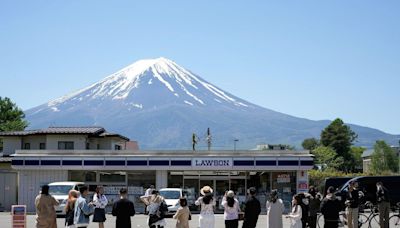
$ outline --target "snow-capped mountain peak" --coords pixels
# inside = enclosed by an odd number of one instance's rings
[[[139,60],[94,84],[78,91],[51,101],[46,105],[53,110],[59,110],[58,105],[68,102],[77,103],[87,99],[116,100],[123,100],[137,108],[153,107],[160,104],[149,103],[147,98],[143,97],[144,92],[140,90],[147,90],[145,94],[161,94],[164,99],[169,99],[170,102],[179,103],[192,106],[195,105],[202,105],[223,104],[238,107],[246,108],[252,105],[222,90],[182,67],[173,61],[163,57],[158,58]]]

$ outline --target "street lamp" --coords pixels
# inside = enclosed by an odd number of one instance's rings
[[[236,143],[240,140],[238,139],[234,139],[234,151],[236,151]]]

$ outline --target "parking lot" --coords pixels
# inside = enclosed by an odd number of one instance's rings
[[[135,215],[132,219],[132,228],[147,228],[147,216],[141,214],[139,215]],[[0,213],[0,227],[5,228],[11,227],[11,215],[8,213],[2,212],[4,213]],[[108,214],[107,216],[107,220],[105,223],[105,228],[111,228],[115,227],[115,217]],[[35,215],[27,215],[27,228],[35,228]],[[222,214],[215,215],[216,219],[216,228],[224,227],[224,220]],[[257,227],[267,227],[266,222],[266,215],[260,215],[259,220]],[[190,223],[190,227],[198,227],[198,215],[193,215]],[[167,228],[174,228],[177,221],[171,218],[167,218]],[[57,223],[59,228],[64,227],[64,218],[58,218]],[[284,218],[284,227],[290,227],[289,220]],[[91,223],[89,228],[96,228],[98,227],[97,223]],[[239,227],[242,227],[242,222],[240,222]]]

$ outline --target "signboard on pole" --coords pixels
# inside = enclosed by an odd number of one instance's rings
[[[12,221],[12,228],[26,228],[26,205],[12,205],[11,209]]]

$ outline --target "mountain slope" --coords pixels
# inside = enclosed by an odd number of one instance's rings
[[[196,132],[201,138],[200,147],[205,147],[205,132],[208,127],[212,129],[213,141],[213,148],[218,149],[232,149],[234,139],[239,139],[238,148],[252,148],[258,143],[282,143],[299,145],[304,138],[313,137],[319,137],[320,131],[329,124],[329,121],[315,121],[294,117],[255,105],[237,97],[215,86],[170,60],[163,58],[141,60],[136,62],[90,86],[26,111],[26,117],[31,124],[29,128],[39,128],[51,125],[100,125],[139,141],[142,148],[161,149],[170,148],[185,149],[190,148],[191,133]],[[390,135],[378,130],[352,125],[353,129],[359,134],[359,145],[372,145],[376,139],[383,139],[391,143],[397,142],[398,136]]]

